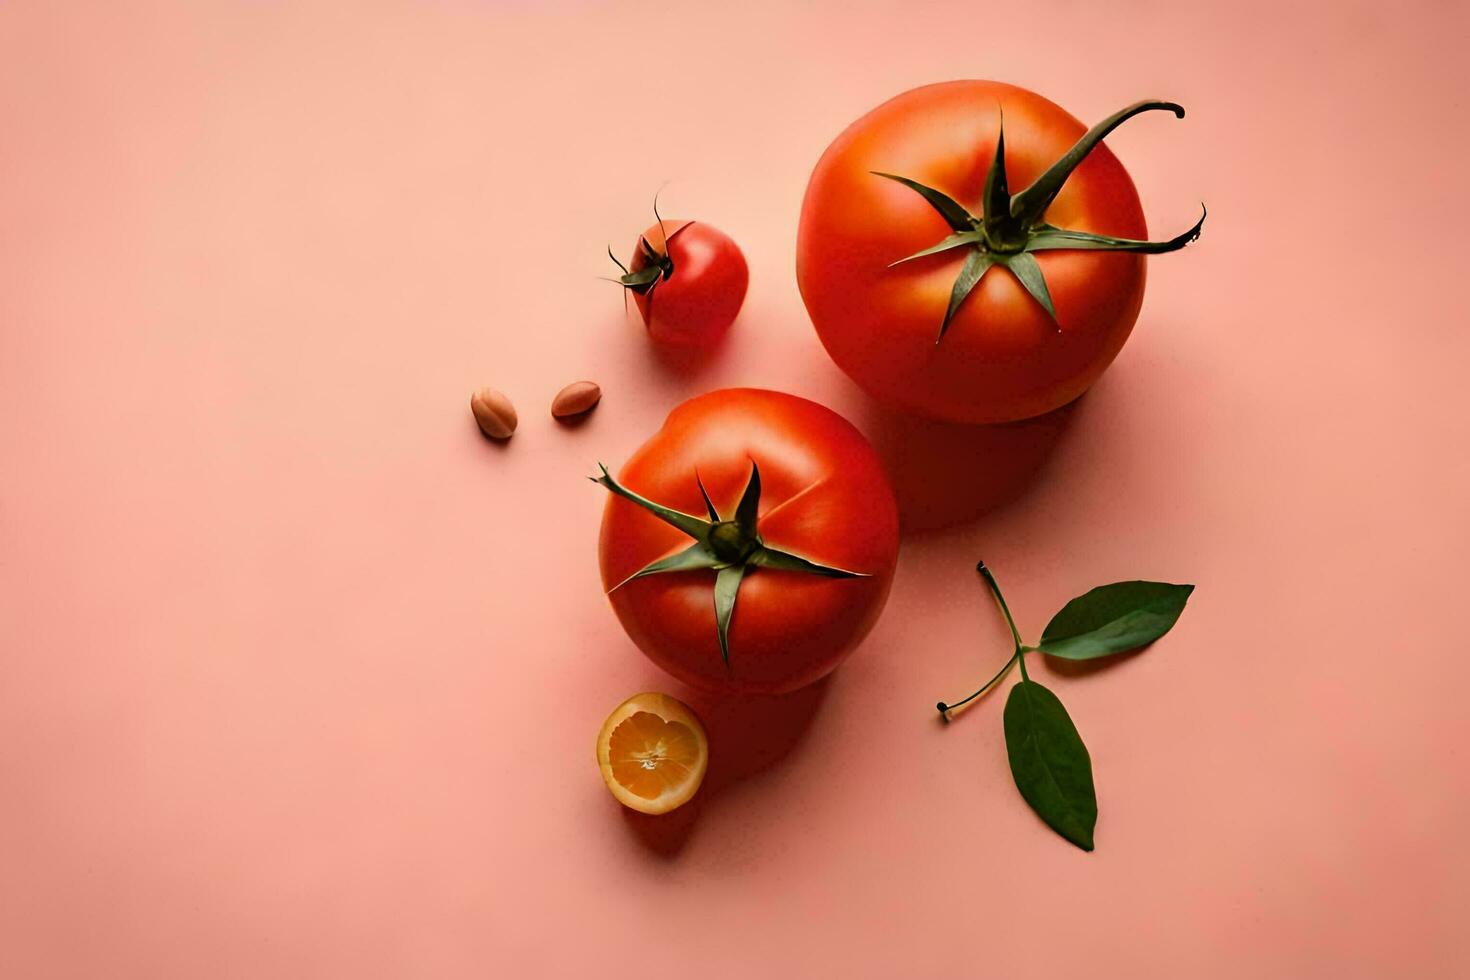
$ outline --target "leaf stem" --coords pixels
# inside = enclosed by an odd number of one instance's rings
[[[961,701],[951,704],[941,701],[936,703],[936,708],[944,719],[948,721],[948,710],[962,706],[985,693],[1001,680],[1013,665],[1019,664],[1023,680],[1029,681],[1024,658],[1025,653],[1033,649],[1023,643],[1011,613],[995,578],[983,561],[977,563],[976,568],[985,581],[1003,614],[1014,641],[1014,648],[1011,656],[996,674],[976,691]]]
[[[948,711],[962,706],[982,695],[1000,681],[1021,655],[1019,651],[1012,655],[997,673],[988,681],[973,693],[962,700],[951,704],[942,701],[937,703],[936,708],[946,720]]]
[[[984,562],[980,561],[976,566],[977,570],[987,583],[1003,614],[1014,641],[1016,652],[1018,655],[1023,651],[1024,645],[1005,599],[995,578]]]

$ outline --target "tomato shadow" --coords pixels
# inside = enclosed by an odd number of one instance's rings
[[[651,351],[651,359],[658,368],[666,374],[683,379],[694,378],[708,370],[723,354],[729,342],[729,331],[712,345],[706,346],[660,343],[648,338],[648,345]]]
[[[709,796],[716,796],[724,789],[771,768],[789,756],[805,737],[827,695],[830,681],[825,678],[806,687],[783,695],[729,696],[702,701],[696,697],[693,703],[706,727],[711,745],[711,762],[705,788]]]
[[[680,378],[695,378],[710,369],[711,364],[719,358],[720,351],[725,345],[725,339],[721,338],[714,347],[695,347],[691,345],[660,344],[656,341],[648,341],[648,347],[653,353],[651,359],[662,372]]]
[[[1083,398],[1046,414],[1012,423],[992,425],[966,425],[906,415],[869,402],[861,426],[884,462],[897,498],[904,534],[936,531],[972,521],[1017,498],[1032,484],[1072,424]]]
[[[655,341],[631,299],[625,299],[625,305],[619,314],[609,313],[605,324],[598,332],[611,346],[611,351],[620,356],[632,355],[640,360],[651,364],[660,375],[675,379],[687,379],[697,377],[718,360],[728,341],[729,329],[711,345],[684,345]],[[635,353],[640,345],[645,350],[640,354]]]
[[[671,813],[654,817],[623,808],[625,827],[650,854],[673,859],[685,848],[706,808],[717,807],[721,798],[728,790],[774,767],[790,756],[805,738],[828,692],[828,678],[785,695],[729,695],[690,693],[683,696],[704,723],[710,746],[710,763],[703,786],[689,803]]]
[[[641,318],[635,311],[629,315],[629,319],[642,334],[650,353],[650,360],[663,374],[680,379],[692,379],[705,372],[724,357],[730,346],[732,336],[739,327],[741,317],[737,316],[735,321],[710,343],[680,343],[654,340],[645,327]]]

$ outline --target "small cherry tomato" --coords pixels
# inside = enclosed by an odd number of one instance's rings
[[[719,340],[734,320],[742,304],[748,285],[748,266],[739,246],[727,235],[711,225],[695,220],[659,220],[638,237],[631,261],[626,266],[608,251],[624,274],[618,280],[632,295],[651,338],[658,343],[681,346],[710,346]]]

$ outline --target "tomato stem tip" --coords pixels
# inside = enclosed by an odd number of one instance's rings
[[[1166,241],[1134,240],[1057,227],[1045,222],[1045,213],[1073,172],[1104,138],[1126,120],[1149,110],[1166,110],[1183,119],[1184,107],[1172,102],[1152,100],[1132,104],[1093,127],[1028,187],[1011,195],[1005,161],[1004,119],[1002,114],[995,146],[986,175],[978,215],[940,190],[896,174],[874,170],[873,174],[899,183],[920,195],[948,224],[953,233],[936,244],[889,263],[888,267],[964,247],[971,250],[953,285],[949,301],[940,324],[936,344],[942,341],[959,309],[992,266],[1005,266],[1060,331],[1061,325],[1041,268],[1030,252],[1065,250],[1119,251],[1153,255],[1177,250],[1198,239],[1205,215],[1187,232]]]

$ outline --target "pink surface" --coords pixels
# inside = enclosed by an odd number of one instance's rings
[[[500,5],[464,1],[427,4],[4,4],[0,16],[0,976],[54,978],[632,976],[687,968],[702,977],[1091,976],[1465,976],[1467,907],[1464,598],[1469,443],[1464,240],[1435,230],[1464,228],[1465,5],[1081,4],[874,6]],[[1142,319],[1118,362],[1069,417],[987,435],[911,424],[881,414],[827,361],[801,308],[792,272],[797,211],[810,166],[845,123],[905,87],[975,75],[1036,88],[1088,121],[1148,94],[1178,99],[1190,117],[1136,119],[1109,141],[1137,182],[1153,229],[1184,227],[1204,199],[1212,214],[1198,247],[1153,261]],[[733,383],[783,388],[830,404],[871,434],[893,464],[911,529],[905,542],[888,612],[831,683],[789,704],[705,707],[716,754],[698,809],[657,827],[625,818],[600,784],[591,741],[605,714],[635,689],[672,687],[629,644],[600,594],[594,550],[603,492],[584,480],[597,459],[620,463],[683,397]],[[1004,631],[971,569],[979,556],[996,568],[1026,633],[1085,587],[1135,575],[1199,584],[1177,631],[1150,651],[1080,674],[1037,663],[1092,747],[1101,798],[1096,854],[1077,852],[1026,811],[1007,775],[997,698],[941,728],[931,703],[964,694],[1004,658]],[[739,240],[751,263],[751,294],[726,346],[702,367],[661,363],[623,312],[601,251],[648,224],[650,195],[665,181],[668,210],[710,220]],[[478,436],[465,400],[482,383],[504,388],[521,408],[521,431],[503,448]],[[584,376],[604,384],[606,400],[585,426],[560,429],[545,409],[561,385]]]

